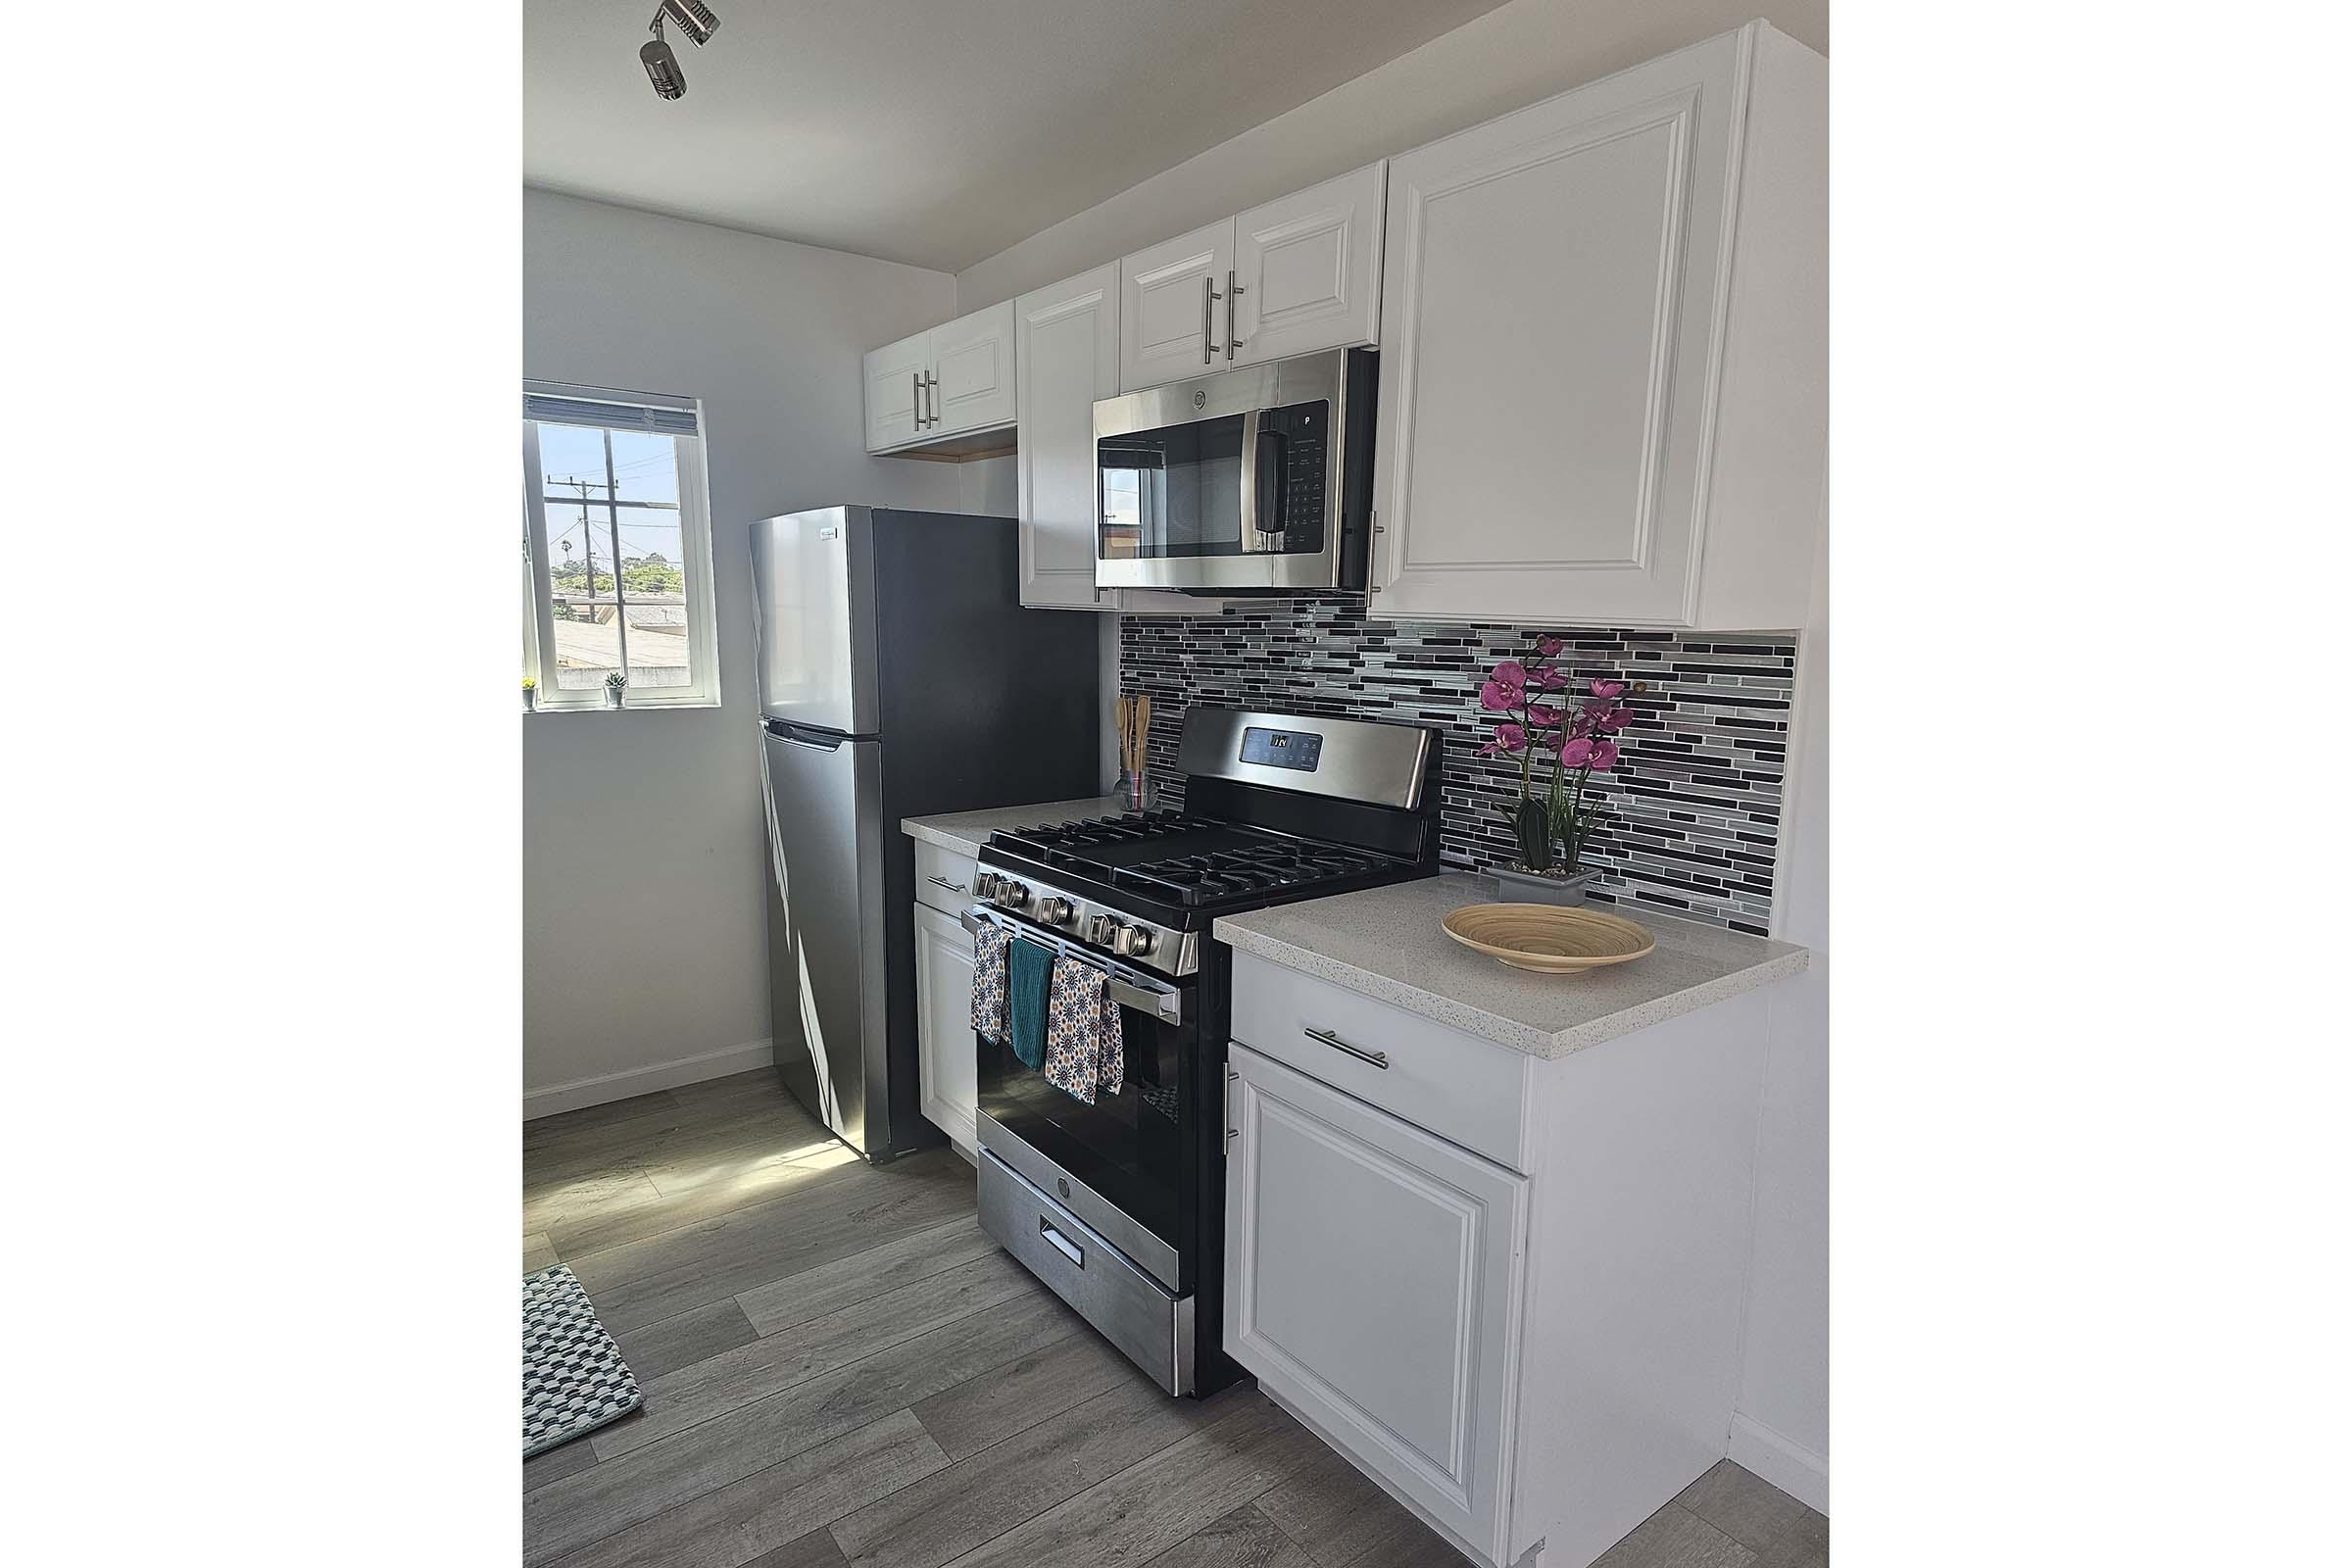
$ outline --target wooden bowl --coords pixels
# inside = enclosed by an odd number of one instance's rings
[[[1516,968],[1544,973],[1572,973],[1637,959],[1654,951],[1652,934],[1632,920],[1580,907],[1519,903],[1497,903],[1464,906],[1446,914],[1441,924],[1451,939]]]

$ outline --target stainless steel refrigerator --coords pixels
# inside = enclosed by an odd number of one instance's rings
[[[912,915],[913,845],[899,829],[902,817],[1098,795],[1098,633],[1094,615],[1019,608],[1017,527],[1011,518],[844,506],[757,520],[751,534],[761,693],[761,771],[769,849],[768,940],[775,1065],[786,1087],[844,1141],[876,1162],[942,1140],[918,1110]]]

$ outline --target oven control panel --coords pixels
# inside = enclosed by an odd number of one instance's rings
[[[1239,760],[1250,763],[1311,772],[1317,769],[1324,737],[1318,733],[1250,726],[1244,729]]]
[[[1076,940],[1171,976],[1182,977],[1198,971],[1199,935],[1175,930],[1015,875],[984,868],[975,873],[972,892],[986,905],[1014,917],[1014,926],[1030,925]]]

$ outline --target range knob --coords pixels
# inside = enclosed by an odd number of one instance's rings
[[[1057,896],[1049,896],[1039,903],[1037,912],[1038,918],[1047,924],[1059,924],[1069,919],[1073,911],[1073,906],[1068,899]]]
[[[1019,910],[1029,903],[1030,891],[1026,885],[1007,878],[999,878],[994,894],[995,902],[1005,907]]]
[[[1149,929],[1136,926],[1118,926],[1113,929],[1110,943],[1113,953],[1123,956],[1149,956],[1154,943],[1154,933]]]
[[[972,880],[972,891],[977,898],[984,901],[993,899],[1000,879],[993,871],[978,871]]]
[[[1080,929],[1083,939],[1094,945],[1104,946],[1109,944],[1113,932],[1118,929],[1118,923],[1106,914],[1098,912],[1087,915]]]

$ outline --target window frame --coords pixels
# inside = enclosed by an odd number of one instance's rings
[[[525,380],[524,394],[633,407],[687,411],[695,415],[696,434],[670,433],[677,459],[679,527],[691,681],[681,686],[628,687],[621,710],[719,707],[720,694],[708,479],[700,399]],[[537,418],[522,418],[525,584],[525,674],[537,682],[535,712],[613,711],[601,684],[583,691],[563,691],[552,681],[550,652],[555,647],[550,552]],[[623,596],[617,558],[612,564],[616,595]],[[602,428],[628,429],[618,422]]]

